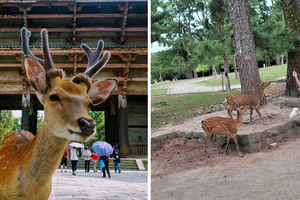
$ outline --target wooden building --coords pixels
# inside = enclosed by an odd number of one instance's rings
[[[148,51],[147,32],[148,2],[144,0],[132,0],[128,1],[120,0],[53,0],[49,1],[35,0],[5,0],[0,2],[0,110],[22,110],[22,128],[36,134],[37,110],[43,109],[26,79],[22,59],[23,55],[21,50],[20,31],[22,27],[27,27],[31,31],[30,46],[32,53],[38,57],[42,55],[41,47],[40,32],[43,27],[48,29],[50,50],[55,66],[64,70],[67,78],[85,71],[87,64],[87,58],[80,46],[84,42],[93,49],[101,38],[105,43],[104,50],[109,50],[112,56],[106,67],[99,72],[92,80],[99,80],[109,78],[115,78],[118,82],[118,86],[110,98],[104,103],[92,109],[105,112],[105,131],[106,141],[112,144],[119,143],[122,156],[141,154],[147,154],[147,143],[148,121],[147,116],[148,70],[147,57]],[[29,101],[30,106],[23,106],[22,101]]]

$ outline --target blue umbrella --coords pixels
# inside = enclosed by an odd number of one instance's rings
[[[111,155],[113,153],[113,149],[111,145],[111,144],[108,143],[104,141],[98,141],[94,143],[93,143],[92,147],[94,151],[100,155],[107,156]]]

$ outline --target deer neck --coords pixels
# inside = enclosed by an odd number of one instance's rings
[[[51,181],[53,173],[54,173],[62,157],[64,150],[68,143],[68,139],[60,138],[51,133],[50,128],[43,123],[39,132],[35,137],[31,143],[29,148],[30,150],[29,163],[27,172],[28,172],[30,176],[36,177],[37,183],[41,184]]]
[[[241,111],[237,111],[237,115],[236,124],[238,124],[239,128],[243,123],[243,115],[244,113],[239,112]]]
[[[259,101],[263,96],[264,94],[264,88],[263,90],[260,86],[259,89],[258,93],[257,93]]]

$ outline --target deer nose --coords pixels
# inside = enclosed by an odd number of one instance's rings
[[[86,135],[90,135],[94,133],[94,128],[96,124],[97,123],[93,120],[89,121],[85,118],[80,118],[78,121],[79,128],[81,129],[82,133]]]

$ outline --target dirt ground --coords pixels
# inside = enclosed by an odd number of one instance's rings
[[[218,150],[214,147],[208,147],[207,151],[211,158],[207,158],[204,154],[202,144],[198,144],[196,141],[192,141],[185,138],[175,138],[164,143],[161,147],[156,150],[151,152],[151,174],[153,179],[158,179],[166,175],[192,170],[201,167],[212,167],[221,163],[226,163],[235,162],[241,159],[236,151],[229,151],[229,155],[220,154]],[[263,117],[268,125],[264,125],[258,114],[254,111],[253,115],[254,119],[254,125],[249,125],[250,111],[247,111],[244,115],[244,123],[237,134],[245,134],[254,132],[269,127],[286,122],[290,120],[289,115],[294,107],[300,107],[300,98],[290,98],[283,96],[276,97],[276,95],[281,94],[285,89],[285,84],[278,84],[267,89],[267,104],[259,109]],[[203,120],[209,117],[217,116],[224,117],[228,117],[226,110],[200,116],[192,119],[188,119],[186,123],[174,126],[168,125],[156,130],[152,130],[152,136],[171,132],[177,130],[186,130],[203,131],[200,127],[199,121]],[[273,149],[266,149],[263,151],[273,151]],[[298,114],[295,118],[300,117]]]

